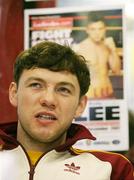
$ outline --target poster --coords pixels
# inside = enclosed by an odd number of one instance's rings
[[[85,111],[82,116],[74,121],[75,123],[79,123],[84,125],[98,138],[94,141],[88,141],[84,140],[75,145],[77,147],[81,147],[87,149],[100,149],[112,151],[122,151],[128,149],[128,113],[125,88],[125,56],[124,33],[125,35],[124,7],[118,5],[113,7],[104,7],[103,9],[98,7],[92,7],[73,8],[65,8],[33,9],[25,10],[25,40],[24,38],[25,45],[25,49],[29,48],[37,43],[45,40],[48,41],[54,41],[58,43],[68,45],[72,48],[78,53],[86,58],[86,60],[91,59],[93,61],[89,62],[89,68],[91,72],[91,81],[92,93],[87,94],[88,98],[88,102]],[[89,50],[85,48],[79,48],[85,52],[78,51],[80,42],[81,43],[88,39],[89,34],[87,28],[89,19],[91,19],[91,15],[92,13],[103,16],[105,22],[103,29],[103,44],[101,48],[105,50],[104,54],[100,54],[100,49],[95,48],[95,50],[90,46]],[[115,56],[115,51],[118,56],[118,60],[117,61],[113,58],[111,62],[111,50]],[[105,68],[104,71],[106,76],[103,79],[103,71],[101,71],[104,67],[99,65],[99,61],[101,61],[100,65],[104,63]],[[118,74],[114,68],[116,62],[119,62],[117,66],[119,70]],[[111,94],[107,96],[103,95],[109,91]],[[102,27],[101,27],[98,34],[102,31]],[[93,34],[98,29],[94,29]],[[95,64],[93,59],[97,59]],[[114,50],[110,48],[114,46]],[[99,81],[99,85],[95,83]],[[89,53],[91,58],[88,58]],[[100,82],[105,82],[101,85]],[[102,90],[105,88],[104,93]],[[98,51],[97,55],[95,53]],[[114,65],[112,63],[115,61]],[[96,64],[98,66],[93,66]],[[104,85],[106,87],[101,87]],[[97,56],[99,60],[98,62]],[[106,84],[108,81],[108,85]]]

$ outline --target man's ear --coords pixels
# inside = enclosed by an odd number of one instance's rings
[[[11,104],[15,107],[17,107],[17,84],[15,82],[11,82],[11,83],[9,87],[9,100]]]
[[[75,115],[74,119],[75,118],[76,118],[80,116],[81,116],[81,115],[84,111],[85,110],[88,99],[86,95],[85,95],[81,97],[80,98],[79,102]]]

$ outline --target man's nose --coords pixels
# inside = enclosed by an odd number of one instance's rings
[[[40,100],[40,104],[45,107],[50,108],[48,109],[53,110],[54,109],[56,105],[56,101],[55,94],[53,91],[54,90],[45,90],[41,95]]]

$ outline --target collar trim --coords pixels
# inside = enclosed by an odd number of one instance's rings
[[[70,149],[70,147],[78,141],[83,139],[87,139],[94,140],[96,139],[85,126],[78,124],[76,124],[72,123],[67,133],[67,138],[65,144],[59,146],[55,148],[57,152],[58,151],[64,151],[68,149]],[[17,122],[13,122],[5,125],[6,126],[2,125],[1,124],[2,130],[0,130],[0,147],[3,149],[11,149],[16,148],[19,144],[20,143],[16,140],[15,135],[17,131]],[[8,135],[9,134],[11,135]]]

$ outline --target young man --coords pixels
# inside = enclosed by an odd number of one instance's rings
[[[90,12],[86,30],[88,37],[82,41],[78,44],[74,46],[74,50],[78,53],[84,56],[87,61],[88,61],[88,65],[91,73],[91,85],[87,94],[89,98],[97,98],[95,99],[102,98],[113,98],[114,96],[114,91],[109,76],[109,69],[112,69],[111,70],[114,75],[118,75],[120,74],[121,66],[121,62],[119,56],[118,57],[116,46],[114,41],[112,37],[110,37],[106,38],[106,26],[104,17],[98,12]]]
[[[76,54],[68,47],[57,44],[53,42],[42,42],[23,52],[17,57],[14,68],[14,82],[11,82],[9,90],[9,98],[12,105],[17,108],[18,120],[16,130],[12,123],[10,126],[2,127],[3,131],[0,132],[1,143],[0,160],[0,180],[48,180],[83,180],[111,180],[128,180],[133,179],[133,173],[132,166],[129,161],[120,155],[106,152],[94,151],[84,151],[75,149],[72,147],[75,142],[82,139],[88,139],[93,140],[95,139],[85,127],[72,123],[73,119],[81,115],[85,108],[87,100],[86,94],[90,83],[89,71],[85,61],[82,57]]]

